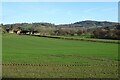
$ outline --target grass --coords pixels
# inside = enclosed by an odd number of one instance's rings
[[[9,34],[3,34],[3,59],[3,64],[20,64],[19,66],[17,65],[11,66],[13,65],[3,66],[3,77],[39,77],[37,78],[46,77],[50,78],[53,77],[69,77],[76,78],[74,77],[85,78],[92,77],[96,78],[105,77],[109,78],[111,77],[116,78],[118,75],[117,71],[118,67],[118,44],[104,43],[92,42],[80,41],[70,40],[56,39],[40,37],[30,36],[23,35]],[[29,66],[28,64],[41,64],[44,66]],[[21,65],[23,64],[27,64],[26,66]]]
[[[104,39],[99,39],[87,37],[77,36],[45,36],[48,37],[58,38],[62,39],[75,40],[87,41],[96,42],[109,43],[113,43],[120,44],[120,41],[118,40]],[[44,37],[44,36],[43,35],[43,37]]]

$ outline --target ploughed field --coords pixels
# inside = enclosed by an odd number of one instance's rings
[[[82,41],[70,40],[58,39],[39,37],[23,35],[7,34],[3,34],[2,39],[3,39],[2,46],[3,53],[2,55],[3,63],[1,64],[3,67],[3,77],[22,78],[117,78],[118,76],[118,44],[110,43],[104,43],[94,42]]]

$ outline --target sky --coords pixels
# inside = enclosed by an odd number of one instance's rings
[[[65,24],[72,23],[80,21],[89,20],[103,21],[107,21],[118,22],[118,3],[116,2],[3,2],[2,5],[2,23],[6,24],[19,23],[23,23],[28,22],[26,23],[41,22],[47,22],[57,24]]]

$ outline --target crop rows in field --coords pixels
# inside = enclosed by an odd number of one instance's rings
[[[69,77],[74,78],[78,77],[79,78],[85,78],[92,77],[97,78],[101,77],[108,78],[114,78],[118,77],[118,44],[96,43],[84,41],[71,40],[53,39],[40,37],[30,36],[20,35],[22,36],[16,35],[4,35],[3,38],[3,63],[1,64],[0,65],[2,65],[3,76],[6,77],[12,77],[19,78],[17,77],[24,78],[28,77],[33,78],[60,78],[60,77],[64,78]]]
[[[107,78],[105,77],[112,78],[117,78],[118,76],[118,65],[115,64],[113,65],[108,64],[104,65],[106,64],[90,65],[83,65],[69,64],[63,65],[65,64],[58,64],[60,65],[56,64],[57,65],[53,64],[55,65],[49,64],[3,64],[3,76],[7,77],[8,76],[20,77],[24,78],[29,77],[35,78],[34,77],[40,78],[39,77],[45,78],[43,77],[48,78],[60,78],[60,77],[64,78],[68,77],[75,78],[81,78],[79,77],[84,78],[85,76],[85,78],[89,77],[93,78],[97,78],[98,76],[98,78],[102,77]],[[6,73],[7,71],[7,75]]]
[[[0,64],[0,65],[5,66],[68,66],[66,67],[71,66],[90,66],[92,65],[90,64]],[[93,64],[92,66],[118,66],[118,64],[106,64],[108,65],[102,64]]]

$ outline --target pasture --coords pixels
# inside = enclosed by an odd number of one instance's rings
[[[28,78],[28,77],[35,78],[117,78],[118,76],[118,44],[108,43],[91,42],[83,41],[70,40],[58,39],[49,38],[30,36],[25,35],[7,34],[3,34],[2,38],[3,40],[2,48],[3,52],[2,56],[3,62],[3,77]]]

